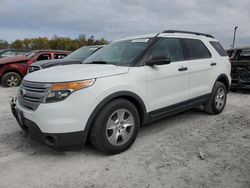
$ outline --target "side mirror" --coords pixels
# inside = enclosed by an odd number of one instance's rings
[[[170,64],[171,60],[169,56],[163,55],[165,56],[152,56],[148,62],[145,64],[149,66],[159,65]]]

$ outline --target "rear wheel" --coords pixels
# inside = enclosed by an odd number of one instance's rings
[[[5,73],[2,78],[1,81],[2,86],[5,87],[15,87],[19,85],[20,85],[21,81],[21,77],[18,73],[12,72],[7,72],[9,73]]]
[[[216,82],[213,89],[208,101],[207,102],[204,106],[204,110],[208,113],[213,114],[218,114],[222,112],[225,106],[227,97],[227,92],[226,88],[224,84],[220,82]]]
[[[138,112],[136,108],[132,103],[127,100],[123,99],[116,99],[116,100],[109,102],[100,112],[95,119],[93,126],[90,133],[90,139],[95,148],[109,154],[116,154],[124,151],[128,149],[132,145],[135,140],[137,136],[138,131],[140,122],[139,120],[139,116]]]

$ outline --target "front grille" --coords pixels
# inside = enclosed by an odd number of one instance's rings
[[[39,66],[29,66],[28,72],[31,73],[37,71],[41,69]]]
[[[23,80],[18,91],[18,100],[21,105],[27,108],[34,110],[36,110],[40,104],[41,103],[43,102],[49,89],[52,85],[53,84],[47,83],[31,82]]]

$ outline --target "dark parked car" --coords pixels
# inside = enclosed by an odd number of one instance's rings
[[[30,51],[31,50],[17,49],[2,49],[4,50],[0,50],[0,58],[11,57],[19,55],[23,55]]]
[[[249,47],[239,48],[228,50],[228,54],[230,58],[232,63],[231,70],[231,75],[232,79],[231,90],[233,91],[239,89],[250,89],[250,45]]]
[[[65,57],[70,53],[69,51],[51,50],[35,50],[23,55],[5,58],[1,58],[0,61],[0,77],[2,86],[7,87],[14,87],[19,85],[23,77],[27,74],[28,66],[37,61],[43,60],[56,59],[60,59]]]
[[[63,59],[46,60],[37,62],[29,66],[28,73],[32,73],[32,72],[47,68],[60,65],[61,65],[80,64],[82,61],[98,50],[104,46],[102,45],[97,45],[93,46],[88,46],[82,47],[73,52],[65,58]]]

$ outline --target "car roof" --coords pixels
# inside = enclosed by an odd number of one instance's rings
[[[22,51],[26,52],[27,51],[28,52],[32,50],[28,49],[18,49],[9,48],[5,49],[1,49],[0,51]]]
[[[143,38],[151,38],[156,36],[157,34],[158,33],[154,33],[152,34],[138,35],[134,36],[126,37],[119,39],[113,41],[118,41],[129,40]]]
[[[143,38],[163,37],[167,37],[167,36],[171,37],[175,37],[186,38],[184,37],[190,38],[201,39],[205,39],[205,38],[210,40],[211,41],[217,41],[212,35],[203,33],[187,31],[173,30],[168,30],[158,33],[149,34],[143,35],[138,35],[124,38],[116,40],[115,41],[129,40]]]
[[[176,33],[189,34],[194,35],[203,36],[211,38],[213,38],[215,37],[210,34],[203,33],[190,31],[176,30],[166,30],[161,33]]]
[[[43,52],[52,52],[65,53],[69,53],[72,51],[60,50],[33,50],[31,51],[36,53]]]
[[[83,46],[80,48],[101,48],[107,45],[91,45],[89,46]]]
[[[244,47],[239,47],[231,49],[228,50],[239,50],[246,49],[250,49],[250,46],[242,46]]]

